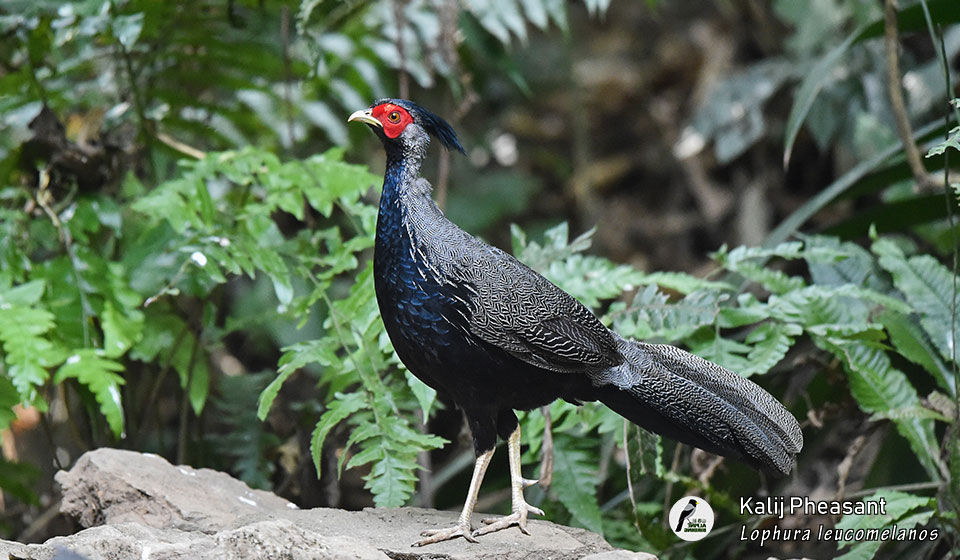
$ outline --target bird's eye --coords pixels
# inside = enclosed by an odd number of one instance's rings
[[[399,112],[395,111],[393,111],[387,116],[388,120],[392,123],[396,123],[400,121],[400,116]]]

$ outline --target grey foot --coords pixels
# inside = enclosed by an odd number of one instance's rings
[[[441,529],[428,530],[421,532],[421,536],[428,537],[416,542],[411,546],[419,547],[452,539],[458,537],[462,537],[470,542],[476,543],[478,542],[473,536],[469,523],[458,524],[452,527]]]
[[[530,534],[526,527],[528,514],[531,513],[538,515],[543,516],[544,512],[538,508],[534,507],[522,502],[519,508],[510,515],[497,519],[484,519],[482,522],[487,525],[473,532],[474,537],[487,534],[516,525],[525,534]]]

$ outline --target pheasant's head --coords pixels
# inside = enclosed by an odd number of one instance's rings
[[[465,153],[453,128],[443,119],[410,101],[401,99],[383,99],[375,102],[367,109],[359,110],[350,115],[347,122],[361,122],[370,125],[381,140],[388,151],[398,150],[404,153],[424,153],[430,135],[435,137],[448,149],[453,149]]]

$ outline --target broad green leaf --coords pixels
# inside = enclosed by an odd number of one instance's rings
[[[44,292],[46,285],[43,280],[35,280],[1,291],[0,292],[0,309],[9,306],[15,305],[28,307],[38,303]]]
[[[139,310],[129,310],[129,315],[125,315],[115,309],[111,302],[106,302],[102,316],[102,326],[104,333],[104,355],[111,358],[117,358],[121,356],[142,337],[144,316]]]
[[[437,395],[436,391],[414,376],[408,371],[404,372],[408,386],[416,398],[421,409],[423,415],[424,423],[428,420]]]

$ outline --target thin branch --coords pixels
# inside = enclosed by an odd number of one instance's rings
[[[201,160],[206,157],[206,152],[177,140],[165,133],[157,133],[156,138],[161,142],[171,148],[183,154],[196,159]]]
[[[885,0],[884,7],[884,41],[886,53],[887,77],[888,92],[892,109],[895,119],[897,131],[903,145],[908,165],[919,189],[923,190],[934,185],[924,167],[919,149],[913,139],[913,131],[910,123],[901,85],[901,76],[898,51],[899,45],[897,27],[897,0]]]

